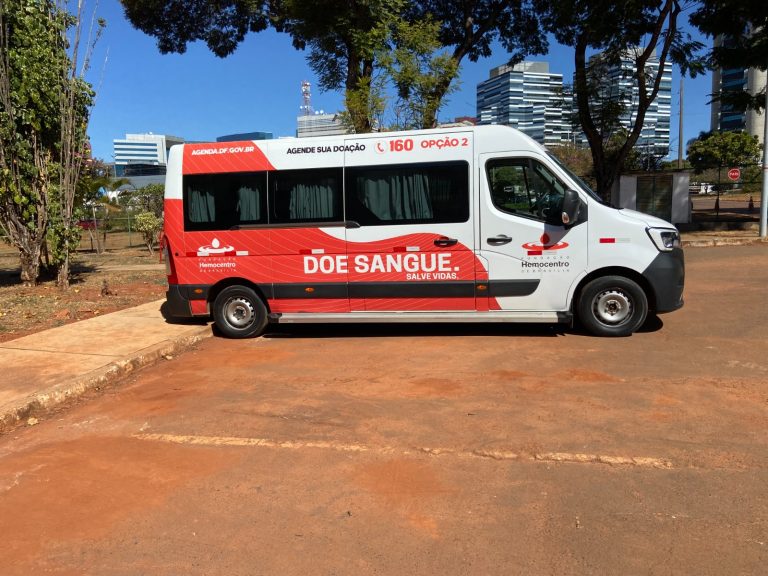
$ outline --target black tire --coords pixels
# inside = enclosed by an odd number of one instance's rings
[[[618,276],[605,276],[590,281],[581,291],[577,305],[577,316],[584,328],[594,335],[601,336],[629,336],[641,327],[645,322],[648,312],[648,302],[646,294],[638,284],[629,278]]]
[[[262,300],[253,289],[243,286],[236,285],[225,288],[215,299],[213,307],[213,315],[216,326],[223,335],[230,338],[246,338],[260,335],[264,330],[267,324],[267,310]]]

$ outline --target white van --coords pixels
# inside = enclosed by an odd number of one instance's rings
[[[318,138],[179,145],[171,149],[166,180],[164,249],[168,270],[167,314],[178,317],[211,316],[223,335],[238,338],[262,334],[268,322],[571,322],[575,319],[595,335],[625,336],[642,327],[648,314],[673,311],[683,306],[684,260],[676,227],[653,216],[607,206],[543,147],[515,129],[501,126],[473,127]]]

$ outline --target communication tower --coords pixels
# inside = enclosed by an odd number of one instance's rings
[[[310,82],[305,80],[301,84],[301,88],[303,103],[300,109],[303,116],[308,116],[313,114],[313,109],[311,103],[311,86]]]

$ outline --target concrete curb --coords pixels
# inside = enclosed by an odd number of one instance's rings
[[[768,243],[768,239],[758,238],[736,238],[719,237],[715,238],[690,239],[690,240],[683,239],[681,243],[684,248],[691,247],[705,247],[728,246],[739,246],[766,243]]]
[[[182,336],[153,345],[87,373],[75,377],[38,392],[24,399],[2,407],[3,411],[0,415],[0,433],[4,433],[10,428],[35,415],[42,414],[66,402],[77,398],[89,392],[116,382],[137,370],[158,363],[163,357],[181,353],[201,341],[213,335],[210,325],[205,325],[190,335]]]

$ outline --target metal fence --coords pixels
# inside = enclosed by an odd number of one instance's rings
[[[136,230],[135,215],[90,219],[81,220],[78,224],[82,230],[79,251],[94,251],[115,250],[146,247],[142,234]]]
[[[81,239],[77,251],[90,252],[98,252],[131,249],[147,249],[142,234],[136,230],[135,221],[135,216],[130,215],[121,217],[95,218],[79,220],[78,225],[81,229]],[[0,235],[0,254],[6,255],[19,253],[10,245],[6,238]]]

